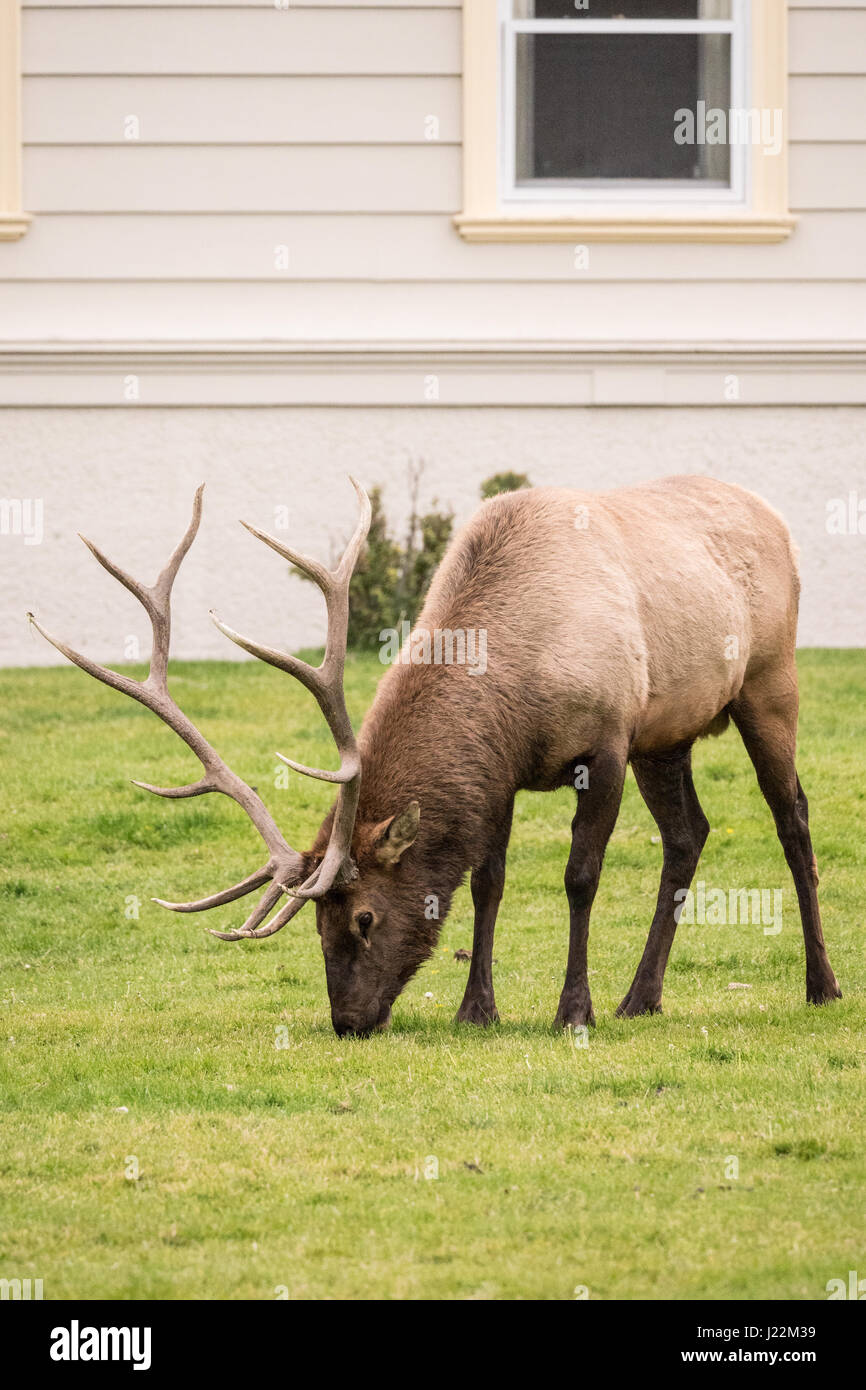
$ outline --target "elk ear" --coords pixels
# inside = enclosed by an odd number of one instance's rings
[[[420,807],[417,800],[412,800],[402,813],[391,818],[380,826],[374,844],[375,856],[380,863],[389,866],[397,864],[405,851],[410,847],[417,837],[420,820]]]

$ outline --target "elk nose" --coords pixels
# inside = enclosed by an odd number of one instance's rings
[[[332,1014],[332,1024],[338,1037],[351,1036],[368,1037],[374,1026],[366,1021],[362,1022],[348,1015]]]

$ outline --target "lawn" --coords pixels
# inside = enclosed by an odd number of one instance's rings
[[[45,1298],[575,1298],[743,1298],[824,1299],[828,1279],[866,1272],[864,1030],[866,651],[802,652],[801,778],[809,796],[829,953],[845,999],[821,1010],[805,1005],[803,947],[792,884],[749,763],[734,731],[696,749],[696,785],[713,828],[697,875],[709,886],[783,889],[783,926],[681,924],[667,974],[664,1015],[625,1022],[612,1017],[636,967],[653,910],[661,850],[631,774],[594,909],[589,959],[597,1023],[585,1047],[551,1030],[567,954],[567,917],[563,886],[572,796],[520,796],[495,952],[500,1026],[485,1032],[452,1024],[468,968],[452,954],[472,941],[469,891],[461,888],[432,959],[397,1002],[389,1034],[340,1042],[330,1028],[323,964],[310,908],[271,941],[223,944],[202,928],[241,920],[232,907],[199,917],[174,917],[149,898],[195,898],[244,876],[262,860],[258,839],[239,810],[221,797],[167,803],[129,785],[133,776],[165,785],[198,775],[192,758],[153,715],[71,669],[0,672],[2,759],[2,1095],[0,1101],[0,1277],[42,1278]],[[310,764],[334,759],[319,711],[297,683],[260,664],[177,663],[173,693],[240,774],[259,787],[293,844],[305,847],[328,803],[328,787],[294,775],[278,787],[275,748]],[[351,712],[360,720],[382,669],[375,659],[353,659],[346,674]]]

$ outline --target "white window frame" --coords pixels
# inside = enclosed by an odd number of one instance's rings
[[[501,0],[463,0],[463,208],[453,219],[460,236],[469,241],[682,241],[773,242],[787,239],[798,222],[788,209],[787,144],[787,78],[788,0],[760,0],[743,7],[743,62],[732,64],[732,106],[782,111],[782,144],[779,153],[768,157],[747,149],[731,188],[673,189],[648,201],[646,189],[586,189],[542,187],[515,189],[512,167],[505,164],[503,139],[506,128],[503,96],[506,74],[506,50]],[[562,23],[579,28],[593,22],[613,24],[620,33],[627,21],[593,21],[583,18]]]
[[[518,34],[730,34],[731,108],[749,108],[749,82],[746,59],[750,0],[732,0],[730,20],[557,19],[553,20],[514,20],[512,0],[499,0],[501,55],[499,93],[500,131],[500,181],[503,202],[559,202],[577,204],[585,202],[625,202],[649,204],[691,202],[746,205],[750,149],[742,143],[730,147],[731,186],[689,185],[658,180],[576,180],[552,186],[540,180],[531,185],[519,185],[516,176],[516,56]]]

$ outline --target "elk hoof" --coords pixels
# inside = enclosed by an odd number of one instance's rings
[[[807,981],[807,1003],[815,1005],[824,1005],[842,997],[842,992],[834,976],[831,976],[829,980],[814,983]]]
[[[658,1014],[662,1012],[661,1000],[658,996],[635,993],[631,989],[617,1008],[616,1017],[634,1018],[642,1015]]]
[[[483,1027],[499,1021],[498,1011],[493,1000],[486,1001],[471,999],[462,1002],[454,1021],[460,1023],[468,1023]]]
[[[561,1002],[554,1021],[554,1028],[559,1029],[595,1027],[595,1018],[591,1002],[587,1000],[584,1002],[563,1005]]]

